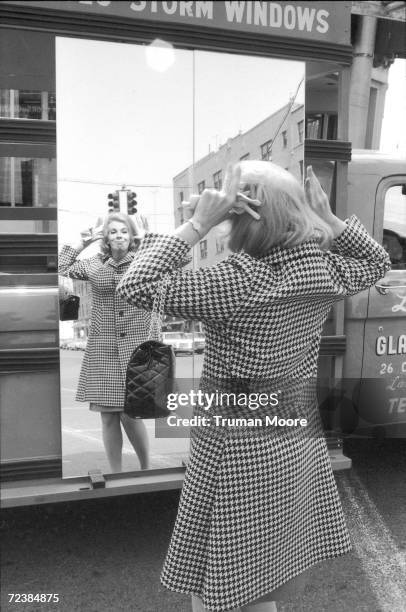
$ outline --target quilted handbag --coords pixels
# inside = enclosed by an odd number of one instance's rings
[[[72,295],[64,299],[60,300],[60,321],[76,320],[78,319],[80,300],[79,296]]]
[[[59,288],[59,317],[61,321],[76,320],[78,319],[79,312],[80,298],[72,293],[71,287],[69,284],[69,280],[59,275],[59,280],[58,284]]]
[[[131,356],[127,367],[124,412],[133,419],[153,419],[165,417],[173,412],[167,408],[167,394],[172,393],[175,386],[175,357],[172,347],[163,343],[158,339],[152,339],[154,332],[160,339],[163,316],[163,308],[168,278],[165,278],[158,293],[158,297],[155,299],[151,316],[151,324],[149,332],[149,339],[136,347]]]

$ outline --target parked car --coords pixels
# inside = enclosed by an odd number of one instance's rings
[[[85,339],[78,340],[73,339],[69,340],[64,340],[60,342],[60,348],[64,349],[73,350],[83,350],[83,352],[86,348],[87,340]]]
[[[80,339],[82,340],[78,340],[74,341],[74,346],[75,350],[82,350],[84,351],[86,349],[87,341],[86,339]]]
[[[180,353],[193,353],[194,349],[193,334],[185,332],[175,331],[177,332],[164,332],[162,342],[172,346],[175,354]]]

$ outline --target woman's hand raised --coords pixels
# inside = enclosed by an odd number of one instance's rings
[[[96,222],[94,227],[88,227],[80,231],[80,236],[78,240],[72,245],[77,251],[81,251],[90,244],[95,241],[104,237],[102,232],[103,226],[103,219],[99,218]]]
[[[305,189],[305,193],[307,201],[310,206],[318,216],[328,223],[331,221],[334,215],[331,209],[328,197],[313,171],[312,166],[308,166],[306,170]]]
[[[224,188],[220,191],[209,189],[204,190],[200,196],[192,195],[190,201],[184,203],[186,216],[192,219],[195,225],[201,229],[201,233],[205,234],[212,228],[228,218],[231,213],[241,214],[247,212],[256,219],[259,219],[259,215],[249,206],[260,206],[260,201],[249,198],[246,194],[239,191],[241,178],[241,169],[239,165],[228,167],[224,184]]]
[[[305,188],[305,193],[307,202],[314,212],[330,226],[332,230],[334,239],[341,234],[346,227],[345,222],[341,220],[332,212],[328,197],[322,188],[320,183],[313,171],[312,167],[308,166],[306,171]]]

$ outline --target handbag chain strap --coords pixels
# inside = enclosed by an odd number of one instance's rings
[[[158,292],[154,299],[150,322],[150,326],[148,334],[148,340],[152,340],[155,334],[155,339],[160,341],[162,337],[161,331],[163,322],[165,300],[167,289],[169,282],[169,274],[167,274],[162,280],[159,284]]]

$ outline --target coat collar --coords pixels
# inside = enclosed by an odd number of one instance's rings
[[[320,247],[317,241],[313,239],[302,243],[291,248],[286,248],[278,246],[273,247],[269,252],[259,258],[260,260],[272,263],[286,263],[296,259],[300,259],[306,256],[310,256],[320,254]]]
[[[118,268],[123,265],[130,263],[133,259],[135,255],[135,251],[128,251],[124,258],[117,262],[110,256],[105,259],[105,264],[110,266],[114,268]]]

